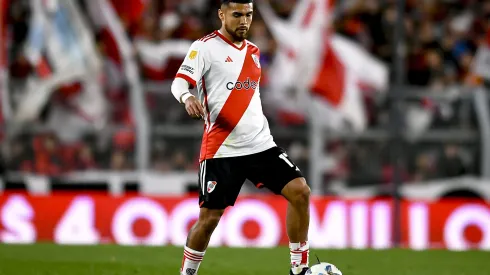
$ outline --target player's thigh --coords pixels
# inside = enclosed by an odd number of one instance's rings
[[[263,187],[267,188],[276,194],[282,194],[282,191],[286,185],[294,180],[304,178],[304,177],[300,169],[296,165],[288,156],[285,150],[279,147],[275,147],[261,153],[257,154],[250,159],[250,165],[247,176],[257,187]]]
[[[200,163],[199,176],[199,204],[201,208],[214,209],[224,209],[228,206],[232,206],[235,202],[245,179],[239,168],[239,160],[235,158],[217,158],[215,159],[208,159]]]

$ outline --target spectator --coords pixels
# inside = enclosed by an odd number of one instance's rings
[[[453,144],[448,144],[450,145],[446,145],[440,158],[438,165],[439,169],[438,173],[441,178],[447,178],[456,177],[464,175],[467,171],[467,169],[460,154],[460,150],[458,146]]]

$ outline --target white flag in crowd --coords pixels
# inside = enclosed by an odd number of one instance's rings
[[[270,75],[270,84],[271,90],[268,99],[277,104],[277,108],[281,111],[303,116],[311,115],[324,117],[325,125],[335,130],[343,130],[349,127],[355,131],[363,131],[367,126],[367,118],[360,87],[361,83],[379,91],[383,91],[387,88],[389,75],[387,66],[373,56],[356,43],[332,32],[330,27],[333,16],[335,0],[299,0],[289,19],[284,21],[278,17],[266,1],[259,1],[258,6],[264,20],[278,44],[278,51],[271,66]]]

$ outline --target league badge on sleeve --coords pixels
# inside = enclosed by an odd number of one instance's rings
[[[193,60],[194,59],[197,57],[198,51],[194,50],[192,50],[189,55],[189,59]]]
[[[260,61],[258,56],[254,54],[251,55],[251,56],[254,62],[258,68],[261,68]]]

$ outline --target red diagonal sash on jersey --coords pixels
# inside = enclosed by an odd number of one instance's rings
[[[206,159],[213,158],[223,143],[236,126],[246,111],[250,103],[255,92],[256,91],[251,88],[247,90],[243,89],[241,90],[233,89],[217,117],[215,122],[210,131],[204,133],[201,151],[200,161]],[[258,54],[258,49],[250,45],[249,44],[241,72],[237,80],[238,81],[245,82],[249,77],[251,81],[259,82],[261,71],[257,66],[252,58],[252,54]]]

